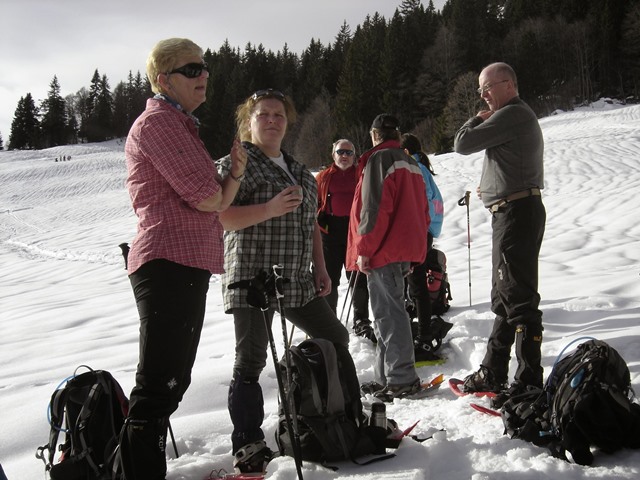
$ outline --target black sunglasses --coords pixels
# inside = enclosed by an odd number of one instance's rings
[[[343,155],[352,156],[354,155],[354,151],[349,149],[338,149],[334,151],[339,155]]]
[[[256,91],[251,97],[253,101],[257,100],[264,97],[273,97],[278,99],[284,102],[287,101],[285,95],[281,92],[277,90],[269,88],[270,89],[265,89]]]
[[[202,75],[203,71],[208,71],[208,66],[206,62],[201,63],[190,63],[186,64],[167,73],[168,74],[180,73],[181,74],[188,78],[197,78]]]

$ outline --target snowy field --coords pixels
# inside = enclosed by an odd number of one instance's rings
[[[43,464],[33,456],[37,447],[48,442],[46,410],[52,391],[81,364],[111,371],[128,394],[133,385],[137,354],[138,315],[117,244],[132,241],[136,224],[124,186],[125,168],[122,140],[103,143],[58,147],[42,151],[0,152],[0,369],[0,460],[9,480],[35,480],[45,478]],[[640,106],[621,107],[603,101],[590,107],[541,119],[546,144],[544,201],[548,218],[539,264],[544,327],[543,362],[546,374],[560,351],[573,339],[589,335],[611,343],[628,362],[634,389],[640,393],[640,210]],[[337,473],[307,462],[302,472],[306,480],[355,479],[442,480],[625,479],[640,478],[640,451],[623,450],[613,455],[597,454],[591,468],[553,459],[543,448],[505,437],[501,419],[480,414],[469,407],[469,399],[455,397],[446,389],[425,400],[400,400],[387,407],[388,414],[404,428],[419,420],[415,433],[425,437],[443,428],[447,431],[423,443],[403,441],[394,459],[364,467],[344,462]],[[418,373],[426,379],[441,373],[459,378],[478,368],[492,323],[488,300],[490,287],[490,216],[475,195],[481,169],[482,153],[466,157],[450,154],[432,157],[446,210],[443,234],[435,244],[446,253],[454,300],[446,319],[454,324],[442,351],[449,359],[442,367],[422,367]],[[203,480],[214,469],[232,470],[230,424],[226,404],[234,350],[232,317],[223,313],[219,278],[212,278],[205,325],[191,387],[172,422],[181,456],[169,458],[167,480]],[[270,358],[262,379],[266,403],[265,431],[269,445],[275,449],[274,434],[277,421],[277,384]],[[362,382],[373,378],[374,348],[365,340],[352,336],[350,347]],[[295,480],[294,460],[284,456],[270,463],[267,479]],[[471,293],[467,241],[467,210],[456,203],[468,189],[472,192],[470,208],[471,252]],[[280,323],[276,318],[274,329],[279,354],[283,354]],[[55,162],[61,156],[71,156],[71,161]]]

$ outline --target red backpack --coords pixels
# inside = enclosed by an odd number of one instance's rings
[[[431,301],[433,315],[441,315],[448,311],[450,307],[450,302],[452,299],[451,291],[446,270],[446,255],[438,249],[432,248],[427,255],[427,285]]]

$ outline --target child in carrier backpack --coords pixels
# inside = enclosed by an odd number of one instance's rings
[[[432,306],[427,284],[427,277],[429,252],[432,251],[434,238],[439,237],[442,228],[444,212],[443,198],[433,178],[435,173],[427,155],[423,151],[419,140],[414,134],[406,133],[401,136],[401,147],[417,161],[422,173],[425,183],[431,221],[427,233],[427,256],[422,264],[415,267],[407,279],[409,295],[415,307],[418,324],[417,334],[414,338],[415,362],[436,361],[441,360],[440,356],[435,353],[452,324],[444,321],[439,315],[432,318]]]

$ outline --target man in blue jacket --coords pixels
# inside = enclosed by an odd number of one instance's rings
[[[466,377],[462,389],[467,392],[486,391],[501,392],[493,406],[498,408],[509,396],[524,390],[528,384],[542,388],[543,372],[541,365],[542,313],[539,309],[540,296],[538,292],[538,257],[545,229],[546,213],[541,197],[541,190],[544,186],[543,171],[543,137],[536,115],[526,103],[519,98],[516,74],[506,63],[494,63],[484,68],[480,74],[478,92],[490,109],[481,111],[462,126],[456,134],[454,144],[455,151],[465,155],[485,150],[479,193],[484,205],[492,214],[492,276],[491,309],[496,315],[492,332],[489,337],[486,354],[478,371]],[[518,366],[512,385],[507,388],[510,353],[514,342]]]

